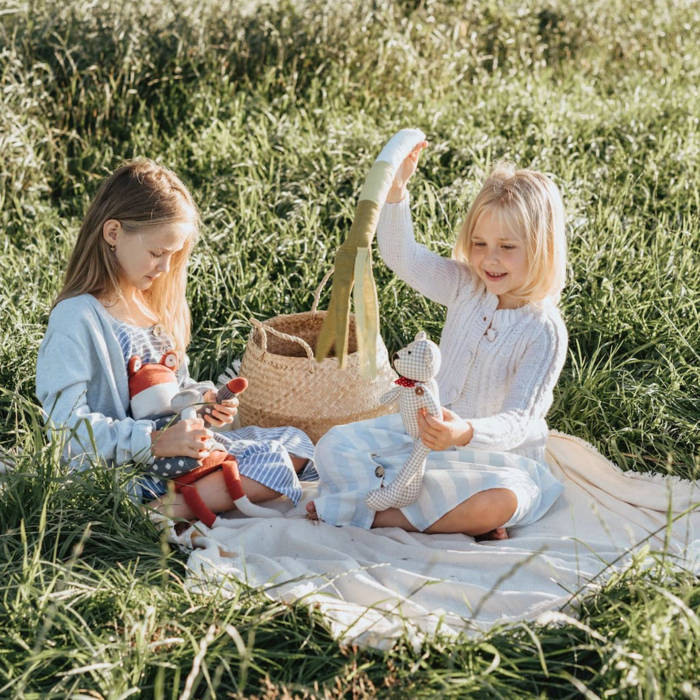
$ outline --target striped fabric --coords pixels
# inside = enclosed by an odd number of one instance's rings
[[[302,431],[292,427],[266,428],[248,426],[237,430],[214,433],[214,439],[227,453],[235,455],[238,461],[239,473],[268,487],[287,497],[294,503],[298,503],[302,492],[301,481],[314,481],[319,479],[313,462],[314,447],[309,438]],[[143,499],[148,500],[163,495],[167,489],[167,482],[152,475],[145,475],[139,483],[144,491]],[[289,455],[301,457],[310,460],[298,476],[295,471]]]
[[[301,475],[306,482],[319,479],[313,464],[314,452],[313,444],[303,431],[289,426],[274,428],[260,428],[253,425],[238,429],[215,434],[215,439],[226,450],[238,458],[240,474],[263,484],[284,495],[296,505],[301,497],[302,490],[299,476],[295,472],[289,455],[293,455],[311,460],[304,469]]]
[[[112,325],[127,365],[131,356],[138,355],[144,364],[149,363],[158,363],[165,352],[174,348],[174,344],[168,335],[157,324],[149,327],[140,327],[112,318]],[[181,383],[188,375],[186,363],[181,363],[176,372],[178,379]]]
[[[227,452],[237,457],[240,474],[256,481],[284,495],[296,504],[300,499],[302,490],[300,480],[311,481],[319,479],[313,463],[314,447],[308,436],[300,430],[292,427],[266,428],[250,426],[241,429],[215,433],[214,438]],[[164,352],[173,346],[167,335],[154,332],[155,327],[143,328],[124,323],[115,319],[113,324],[126,364],[131,356],[138,354],[144,362],[158,362]],[[151,475],[144,475],[139,481],[145,501],[161,496],[167,491],[167,483]],[[290,455],[306,458],[309,462],[299,476],[295,473]],[[177,375],[181,385],[188,377],[185,362]]]
[[[563,490],[562,486],[552,475],[546,464],[514,453],[486,451],[464,447],[429,453],[421,492],[417,501],[400,509],[412,525],[422,532],[459,504],[480,491],[496,488],[508,488],[516,494],[518,504],[515,512],[505,527],[521,526],[534,522],[547,512]],[[406,434],[399,414],[391,414],[374,419],[335,427],[320,440],[316,447],[316,467],[320,475],[319,491],[314,503],[319,517],[326,522],[336,525],[353,525],[365,528],[371,527],[375,514],[365,503],[366,493],[382,484],[391,482],[399,472],[411,450],[414,441]]]
[[[145,327],[139,327],[114,319],[113,323],[114,331],[126,361],[134,355],[140,356],[144,364],[159,362],[164,352],[172,348],[172,343],[166,334],[155,335],[155,326]]]

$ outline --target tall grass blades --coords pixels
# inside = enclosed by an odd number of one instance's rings
[[[671,569],[663,556],[613,577],[580,604],[580,621],[558,617],[545,626],[522,624],[473,640],[431,640],[418,653],[403,643],[387,654],[338,648],[312,610],[273,603],[241,584],[237,599],[195,596],[184,586],[184,554],[171,550],[125,494],[129,468],[68,475],[46,441],[33,393],[36,353],[81,217],[100,180],[125,158],[148,155],[173,168],[193,188],[205,225],[190,266],[189,297],[193,313],[192,374],[213,379],[243,351],[250,318],[309,309],[314,290],[349,227],[361,182],[380,145],[398,128],[418,125],[429,137],[411,193],[417,238],[445,255],[483,176],[499,158],[551,173],[565,195],[571,264],[562,306],[570,335],[569,355],[548,420],[552,427],[587,439],[623,468],[698,478],[700,351],[700,95],[700,6],[697,2],[532,0],[493,2],[430,0],[275,1],[103,0],[10,0],[0,6],[0,472],[0,697],[209,697],[474,696],[698,697],[698,586],[691,573]],[[384,340],[392,352],[423,328],[436,338],[444,322],[443,311],[410,290],[379,262],[376,266]]]

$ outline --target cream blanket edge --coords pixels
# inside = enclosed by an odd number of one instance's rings
[[[579,595],[593,591],[609,574],[626,566],[642,546],[668,553],[678,565],[700,572],[700,491],[697,483],[674,477],[623,472],[583,440],[551,431],[547,447],[548,459],[554,475],[564,483],[565,492],[541,520],[523,528],[512,528],[510,540],[478,543],[466,535],[428,535],[391,528],[369,531],[353,527],[341,528],[306,520],[304,506],[315,494],[314,484],[305,485],[303,500],[295,507],[280,500],[274,504],[286,517],[269,519],[234,516],[213,529],[197,526],[202,535],[188,558],[188,584],[194,592],[222,591],[235,595],[239,580],[262,589],[273,599],[289,602],[302,601],[319,609],[339,642],[387,649],[404,633],[415,646],[427,635],[479,634],[495,625],[530,620],[545,622],[557,619],[557,611],[574,612]]]

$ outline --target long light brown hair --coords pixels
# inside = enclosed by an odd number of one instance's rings
[[[548,297],[558,303],[565,281],[566,262],[565,214],[560,192],[552,180],[540,172],[524,169],[517,170],[507,163],[498,163],[490,174],[471,206],[457,238],[453,251],[453,258],[469,265],[473,232],[481,215],[487,211],[492,212],[504,220],[523,241],[527,253],[528,274],[522,287],[511,294],[523,303],[540,301]]]
[[[140,158],[125,163],[103,182],[90,205],[84,219],[68,264],[62,288],[53,305],[64,299],[87,293],[101,299],[119,297],[121,293],[119,282],[119,264],[103,235],[103,225],[110,219],[118,220],[126,234],[147,231],[149,226],[182,221],[192,222],[194,234],[189,237],[182,249],[172,255],[169,272],[155,279],[151,287],[143,293],[145,301],[172,338],[178,351],[184,352],[189,342],[191,318],[185,294],[187,260],[198,233],[199,214],[189,190],[172,171],[148,159]]]

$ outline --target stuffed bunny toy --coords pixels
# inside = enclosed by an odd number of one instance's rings
[[[430,451],[419,438],[417,412],[424,407],[430,415],[440,418],[442,414],[437,383],[434,378],[440,367],[441,357],[439,347],[428,338],[425,332],[419,331],[413,342],[393,355],[394,368],[400,376],[396,381],[397,385],[381,397],[381,403],[388,403],[398,399],[400,412],[405,429],[414,440],[412,452],[395,479],[390,483],[370,492],[365,501],[369,508],[378,511],[406,506],[416,500],[421,490],[427,455]]]

